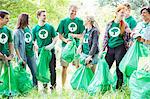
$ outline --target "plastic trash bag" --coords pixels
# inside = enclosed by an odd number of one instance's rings
[[[138,71],[134,71],[130,78],[129,83],[129,87],[131,91],[130,99],[131,97],[131,99],[135,99],[136,96],[136,99],[150,99],[150,72],[147,72],[143,70],[136,70]]]
[[[38,65],[37,70],[36,76],[37,80],[38,80],[44,83],[49,83],[50,79],[49,62],[50,63],[52,57],[52,53],[50,51],[46,50],[44,49],[46,48],[42,48],[39,58],[38,63],[37,67]]]
[[[68,35],[70,40],[71,40],[71,42],[66,44],[66,46],[65,46],[61,55],[61,58],[65,61],[69,63],[70,63],[76,58],[78,58],[78,55],[76,55],[76,49],[77,51],[76,43],[75,39],[70,35]]]
[[[110,72],[109,67],[105,59],[105,56],[106,52],[103,52],[103,54],[101,58],[99,59],[96,69],[94,76],[91,81],[89,86],[88,87],[88,93],[91,95],[96,95],[94,94],[101,92],[99,93],[104,93],[109,90],[110,90],[111,78],[112,80]]]

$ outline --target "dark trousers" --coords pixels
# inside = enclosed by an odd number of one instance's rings
[[[55,56],[54,52],[52,52],[52,58],[49,64],[50,75],[51,85],[54,89],[56,86],[56,54]],[[47,84],[43,84],[44,88],[48,87],[47,86]]]
[[[110,69],[112,65],[115,60],[116,60],[116,73],[118,78],[116,88],[117,89],[122,86],[123,80],[123,75],[121,71],[119,69],[119,64],[122,59],[124,56],[126,52],[126,50],[124,44],[120,45],[114,48],[109,48],[108,46],[108,50],[106,55],[105,58],[109,66]]]

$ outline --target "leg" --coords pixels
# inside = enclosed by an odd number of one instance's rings
[[[119,69],[119,64],[122,59],[124,56],[126,52],[125,46],[123,45],[118,46],[116,49],[115,47],[115,52],[116,66],[116,72],[118,80],[117,81],[116,89],[120,88],[122,86],[123,80],[123,74]]]
[[[66,81],[67,75],[67,68],[69,65],[69,64],[65,62],[61,59],[62,72],[62,87],[63,89]]]
[[[33,56],[31,57],[27,56],[27,63],[30,69],[32,76],[33,82],[33,86],[36,86],[37,88],[37,84],[36,73],[37,68],[35,67],[37,67],[35,57]]]
[[[51,85],[50,89],[55,89],[56,87],[56,57],[53,51],[52,53],[52,58],[50,63],[49,66],[51,77],[50,75],[51,79]]]
[[[114,49],[112,48],[108,48],[108,50],[105,57],[107,64],[108,62],[109,68],[110,69],[115,59],[114,54]]]

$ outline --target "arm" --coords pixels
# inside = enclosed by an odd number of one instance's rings
[[[92,42],[91,51],[90,49],[89,55],[92,56],[96,53],[98,46],[98,40],[99,36],[98,35],[98,31],[94,30],[96,31],[93,31],[93,35]]]
[[[58,36],[54,37],[54,38],[51,44],[48,45],[44,48],[50,51],[52,49],[53,49],[58,39]]]
[[[59,32],[59,37],[63,42],[68,43],[70,40],[63,37],[64,36],[60,33]]]
[[[4,55],[0,52],[0,59],[4,59]]]
[[[77,54],[81,54],[82,51],[82,47],[84,34],[83,34],[80,40],[80,44],[77,49]]]
[[[18,62],[24,61],[23,62],[24,66],[26,63],[22,58],[18,49],[19,47],[19,36],[18,38],[19,34],[16,32],[18,31],[14,32],[14,45],[15,51],[19,61]]]
[[[71,34],[72,37],[75,38],[81,39],[83,35],[82,33],[78,34]]]

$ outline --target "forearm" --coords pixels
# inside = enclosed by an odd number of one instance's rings
[[[48,45],[46,46],[52,49],[56,43],[58,39],[58,36],[57,36],[53,39],[52,43],[51,43]]]
[[[0,52],[0,59],[4,59],[4,55]]]
[[[18,57],[18,60],[23,59],[21,57],[18,49],[15,49],[17,57]]]
[[[9,43],[9,48],[10,54],[14,54],[14,47],[12,43]]]
[[[67,43],[69,41],[67,39],[62,36],[63,35],[59,33],[59,37],[63,42]]]

